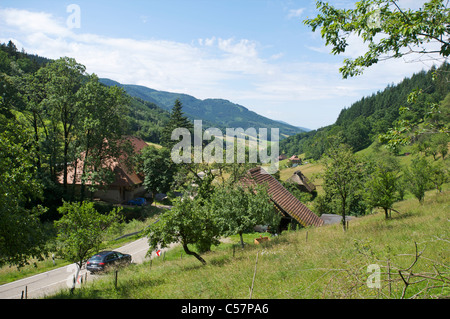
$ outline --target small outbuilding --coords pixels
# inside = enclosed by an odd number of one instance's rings
[[[294,155],[290,157],[289,160],[292,164],[301,164],[302,162],[302,160],[296,155]]]
[[[241,180],[243,184],[252,185],[268,185],[268,192],[275,207],[283,217],[280,226],[280,231],[286,228],[288,224],[294,220],[301,224],[303,226],[322,226],[324,222],[321,218],[314,213],[305,205],[301,202],[293,195],[276,179],[259,166],[248,171],[246,176]]]
[[[287,179],[286,182],[295,184],[301,191],[311,193],[315,191],[316,190],[316,186],[308,180],[308,178],[299,170],[298,170],[294,172],[292,176]]]

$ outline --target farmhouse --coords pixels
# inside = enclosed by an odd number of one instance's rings
[[[316,186],[308,180],[308,178],[303,174],[302,174],[300,170],[298,170],[294,172],[292,176],[287,179],[286,182],[295,184],[301,191],[311,193],[316,190]]]
[[[281,214],[283,217],[280,226],[280,230],[285,229],[289,223],[295,220],[303,226],[323,226],[323,220],[315,214],[295,197],[285,188],[273,176],[269,174],[261,167],[257,167],[252,169],[247,172],[247,176],[242,179],[243,184],[252,185],[256,184],[261,185],[267,184],[270,197],[276,208]]]
[[[117,158],[113,158],[108,160],[105,165],[114,172],[114,181],[111,183],[106,185],[102,185],[99,190],[95,191],[92,196],[111,203],[122,203],[145,194],[145,189],[143,185],[144,177],[139,175],[127,166],[128,155],[124,154]],[[77,163],[76,171],[73,165],[68,169],[67,184],[70,186],[75,185],[76,191],[81,192],[81,178],[83,175],[84,159],[85,153],[82,153]],[[132,154],[138,153],[147,146],[146,142],[139,138],[131,136],[127,136],[122,139],[126,142],[130,142],[132,149]],[[63,184],[63,175],[61,174],[58,178],[58,183]],[[87,180],[85,183],[86,186],[92,185],[91,181]],[[73,175],[76,172],[76,176]]]
[[[292,164],[301,164],[302,161],[301,160],[297,155],[294,155],[290,157],[289,160]]]

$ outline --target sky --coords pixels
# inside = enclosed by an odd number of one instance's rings
[[[354,58],[364,52],[365,44],[355,38],[349,39],[349,50],[341,55],[332,55],[318,32],[314,32],[302,22],[306,19],[316,17],[317,13],[315,1],[279,0],[133,0],[124,1],[82,0],[60,1],[0,0],[0,43],[12,40],[19,50],[53,59],[67,56],[86,66],[87,73],[114,80],[124,84],[138,84],[158,90],[189,94],[199,99],[220,98],[229,100],[269,118],[286,122],[292,125],[315,129],[334,123],[342,109],[364,97],[370,95],[432,66],[432,62],[414,62],[402,59],[384,61],[366,70],[362,76],[343,80],[338,70],[345,58]],[[332,0],[330,4],[346,8],[354,8],[354,1]],[[420,1],[400,0],[400,4],[407,7],[417,7]]]

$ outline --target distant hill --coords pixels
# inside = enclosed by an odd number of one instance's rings
[[[303,127],[297,126],[295,126],[304,132],[308,132],[312,130],[311,129]],[[278,120],[278,122],[285,124],[290,125],[290,124],[284,121]]]
[[[287,135],[290,136],[307,130],[289,124],[267,118],[247,109],[246,107],[236,104],[224,99],[209,99],[201,100],[187,94],[167,92],[155,90],[144,86],[122,84],[112,80],[103,78],[99,80],[106,85],[111,86],[115,85],[124,88],[129,95],[155,104],[168,111],[171,110],[176,99],[179,99],[183,106],[183,111],[187,117],[193,120],[195,119],[203,121],[203,128],[216,127],[223,131],[227,128],[241,128],[246,129],[252,127],[258,130],[260,128],[280,128],[280,139]]]

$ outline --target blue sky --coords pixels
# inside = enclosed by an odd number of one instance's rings
[[[1,0],[0,5],[0,42],[14,41],[19,49],[50,58],[69,56],[86,66],[88,72],[126,84],[137,84],[160,90],[190,94],[198,98],[224,98],[270,118],[313,129],[334,123],[341,109],[362,98],[427,68],[433,64],[398,60],[389,60],[367,70],[361,77],[343,80],[338,72],[344,58],[355,57],[363,52],[365,45],[355,37],[351,39],[350,49],[343,56],[332,56],[318,33],[314,33],[301,22],[317,14],[315,1],[280,0],[196,0],[62,1]],[[66,10],[71,3],[80,7],[80,27],[72,27],[69,21],[73,12]],[[342,0],[329,2],[341,7],[352,8],[355,2]],[[417,1],[405,0],[399,2],[406,7],[417,6]]]

